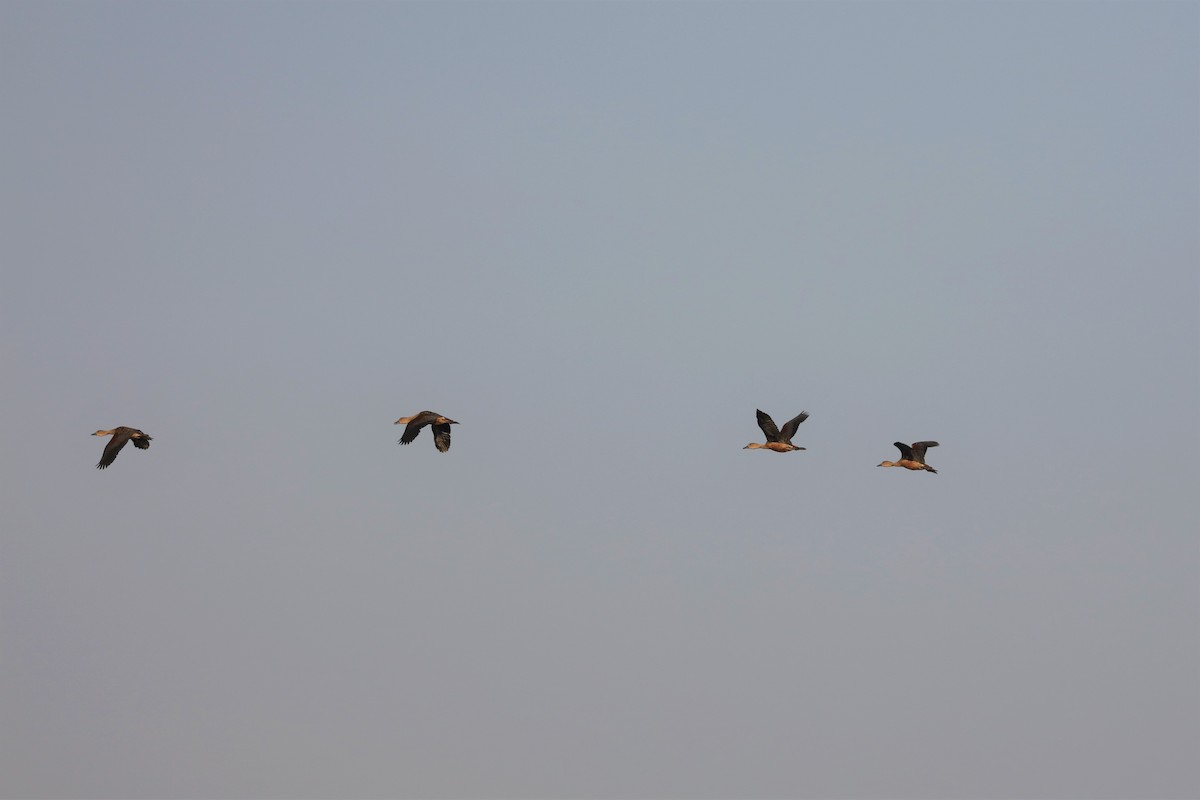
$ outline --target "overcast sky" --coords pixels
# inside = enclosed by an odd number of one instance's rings
[[[0,789],[4,797],[1193,798],[1200,795],[1200,188],[1200,6],[1194,3],[698,3],[0,2],[0,404],[9,446],[0,470]],[[428,408],[458,419],[449,453],[436,453],[428,430],[405,448],[392,421]],[[807,409],[794,454],[750,451],[758,407],[782,422]],[[100,473],[97,430],[122,424],[155,437]],[[903,442],[925,439],[938,474],[875,467]]]

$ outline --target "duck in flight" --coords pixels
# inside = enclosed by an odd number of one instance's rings
[[[885,460],[877,466],[886,467],[901,467],[911,470],[918,471],[922,470],[937,474],[937,470],[924,462],[927,448],[940,446],[937,441],[920,441],[910,445],[895,441],[894,446],[898,448],[901,454],[900,460],[893,462]]]
[[[803,411],[797,416],[786,423],[780,431],[769,415],[760,410],[756,410],[758,424],[767,439],[766,443],[751,442],[742,449],[767,449],[777,452],[786,452],[807,449],[792,444],[791,440],[800,424],[808,418],[808,413]]]
[[[97,436],[112,435],[105,447],[101,459],[96,466],[99,469],[105,469],[114,462],[118,454],[127,442],[132,442],[136,448],[144,450],[149,448],[152,437],[137,429],[122,426],[111,430],[98,430],[92,435]]]
[[[450,425],[459,423],[435,412],[429,411],[423,411],[414,416],[402,417],[393,424],[406,424],[406,429],[397,443],[406,445],[414,441],[423,427],[431,424],[436,449],[440,452],[447,452],[451,443],[451,432]]]

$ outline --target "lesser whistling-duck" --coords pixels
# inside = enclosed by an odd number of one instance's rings
[[[782,431],[778,429],[771,417],[762,411],[756,409],[756,413],[758,424],[767,439],[766,443],[751,442],[742,449],[767,449],[777,452],[787,452],[807,449],[792,444],[791,440],[800,424],[808,418],[808,413],[803,411],[784,425]]]
[[[414,441],[422,428],[427,425],[431,425],[436,449],[440,452],[447,452],[451,443],[451,432],[450,425],[459,423],[435,412],[429,411],[423,411],[416,415],[399,419],[393,424],[407,424],[404,432],[398,443],[402,445],[406,445]]]
[[[127,442],[132,442],[136,448],[144,450],[149,448],[152,437],[137,429],[122,426],[109,430],[99,430],[91,435],[98,436],[111,435],[112,437],[105,446],[101,459],[96,466],[99,469],[105,469],[114,462],[119,452]]]
[[[885,461],[878,465],[882,467],[902,467],[910,470],[919,471],[923,470],[937,474],[937,470],[924,462],[927,448],[940,446],[937,441],[920,441],[910,445],[895,441],[894,446],[900,450],[901,459],[895,462]]]

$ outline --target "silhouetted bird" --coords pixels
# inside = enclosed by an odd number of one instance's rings
[[[450,425],[459,423],[432,411],[423,411],[416,415],[399,419],[393,424],[407,424],[404,432],[398,443],[402,445],[406,445],[414,441],[422,428],[427,425],[431,425],[436,449],[440,452],[447,452],[451,443],[451,432]]]
[[[114,462],[118,454],[127,442],[131,441],[136,448],[144,450],[149,448],[152,437],[139,430],[123,426],[110,430],[99,430],[91,435],[98,436],[111,435],[112,437],[106,445],[100,462],[95,466],[99,469],[105,469]]]

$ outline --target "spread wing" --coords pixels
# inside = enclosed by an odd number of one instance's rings
[[[756,413],[758,424],[765,435],[768,442],[779,441],[780,433],[776,425],[770,416],[760,410],[756,409]]]
[[[436,449],[440,452],[447,452],[450,447],[451,441],[451,433],[450,424],[434,424],[431,428],[434,438],[434,442]]]
[[[795,434],[799,425],[808,418],[809,414],[803,410],[800,414],[785,424],[781,432],[782,437],[785,442],[790,442],[792,438]]]
[[[141,436],[137,438],[131,438],[132,443],[137,449],[145,450],[149,448],[149,442],[153,439],[149,435],[141,434]]]
[[[935,447],[939,446],[937,441],[923,441],[913,443],[911,447],[911,451],[914,458],[920,463],[924,463],[926,450],[931,447]]]
[[[119,452],[129,440],[129,435],[125,433],[115,433],[106,445],[102,454],[102,458],[96,465],[98,469],[105,469],[114,462]]]
[[[410,444],[417,436],[424,425],[428,424],[428,420],[422,420],[421,415],[407,423],[404,432],[399,440],[398,444],[405,445]]]
[[[902,460],[913,460],[913,450],[909,445],[901,442],[894,442],[894,446],[900,450]]]

